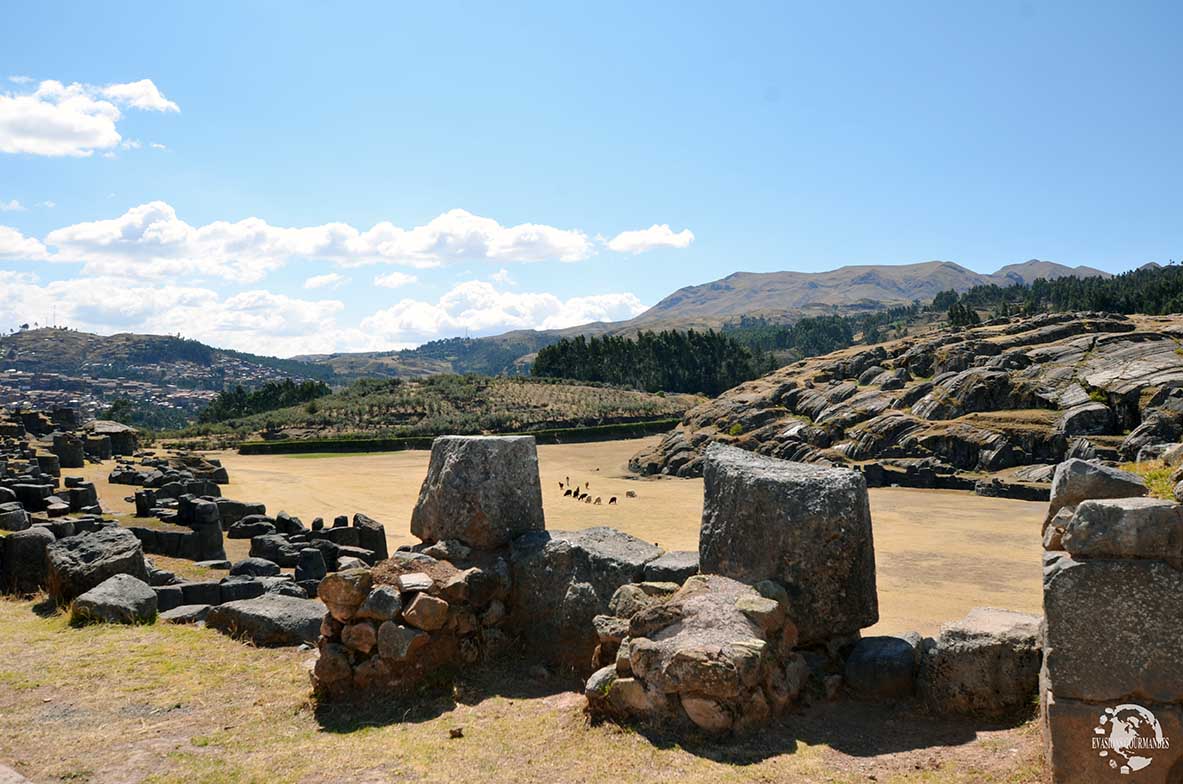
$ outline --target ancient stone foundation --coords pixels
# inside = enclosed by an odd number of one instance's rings
[[[1057,468],[1044,557],[1045,653],[1040,692],[1044,735],[1052,781],[1059,783],[1127,780],[1141,782],[1177,782],[1183,779],[1183,507],[1176,503],[1142,498],[1146,488],[1133,476],[1071,460]]]

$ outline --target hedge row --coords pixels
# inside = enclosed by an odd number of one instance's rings
[[[434,436],[380,438],[362,437],[348,437],[324,439],[301,439],[245,442],[239,445],[238,452],[244,455],[315,453],[322,452],[363,452],[396,451],[412,449],[430,449]],[[589,442],[625,438],[635,438],[664,433],[678,424],[678,419],[659,420],[580,427],[526,431],[513,434],[534,436],[539,443],[551,444]]]

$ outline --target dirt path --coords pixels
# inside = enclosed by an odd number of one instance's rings
[[[933,635],[942,622],[961,617],[973,606],[986,605],[1031,612],[1040,612],[1039,530],[1045,504],[980,497],[965,492],[883,488],[871,490],[881,621],[867,633],[900,633],[911,630]],[[651,439],[538,447],[548,528],[557,530],[609,525],[672,550],[697,549],[702,506],[702,481],[694,479],[636,479],[626,471],[629,457]],[[219,453],[233,481],[223,489],[229,497],[266,503],[270,513],[284,510],[305,520],[361,511],[385,523],[391,547],[416,542],[409,532],[409,521],[427,465],[428,452],[412,451],[364,455],[300,456],[242,456],[235,453]],[[132,507],[123,500],[134,488],[106,485],[108,465],[83,471],[97,482],[104,505],[127,513]],[[602,506],[582,504],[563,497],[558,482],[590,482],[589,492],[604,499]],[[231,556],[245,555],[245,542],[229,542]],[[610,496],[618,497],[618,505],[607,505]],[[628,490],[636,491],[637,498],[626,498]]]

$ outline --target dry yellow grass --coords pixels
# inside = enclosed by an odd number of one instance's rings
[[[582,713],[583,698],[556,683],[535,681],[506,664],[460,683],[451,695],[358,708],[319,709],[311,700],[303,663],[309,652],[256,649],[204,629],[170,626],[70,628],[62,616],[38,617],[31,602],[0,601],[0,760],[37,782],[144,782],[153,784],[375,782],[680,782],[867,782],[872,774],[880,782],[1036,782],[1040,774],[1038,733],[1034,725],[986,728],[890,708],[843,703],[816,706],[748,738],[719,741],[691,738],[684,742],[610,725],[588,726]],[[463,738],[449,739],[449,729],[463,727]]]
[[[62,616],[39,617],[32,602],[0,601],[0,759],[36,781],[173,783],[234,782],[548,782],[869,782],[1037,782],[1042,774],[1037,726],[987,728],[893,708],[844,703],[815,706],[749,738],[719,742],[693,738],[685,742],[610,725],[588,726],[574,684],[538,683],[508,663],[468,677],[451,696],[361,709],[320,709],[312,702],[304,665],[311,652],[256,649],[203,629],[167,626],[70,628]],[[882,622],[869,632],[936,631],[939,624],[981,604],[1039,611],[1039,527],[1044,505],[984,498],[954,492],[878,489],[871,492]],[[671,549],[695,549],[702,504],[702,480],[629,479],[623,465],[643,440],[539,448],[548,525],[556,529],[610,524]],[[428,458],[424,451],[312,458],[223,456],[232,476],[227,494],[310,518],[363,510],[386,523],[392,545],[411,541],[407,526]],[[618,506],[587,506],[562,498],[557,482],[568,478],[591,483],[593,493],[621,498]],[[98,484],[104,504],[126,513],[132,488],[106,485],[108,465],[84,469]],[[187,562],[159,558],[160,564],[195,579],[209,574]],[[246,542],[229,541],[231,557],[245,555]],[[449,740],[453,727],[464,727],[464,738]]]
[[[1041,612],[1040,528],[1046,504],[976,496],[967,492],[880,488],[870,491],[875,540],[881,621],[871,633],[936,632],[942,622],[962,617],[973,606],[988,605],[1029,612]],[[696,550],[702,511],[702,480],[669,478],[637,479],[626,471],[628,456],[651,442],[651,438],[582,444],[539,446],[539,460],[548,529],[559,530],[609,525],[671,550]],[[385,523],[391,548],[415,542],[408,525],[427,466],[428,453],[423,450],[366,455],[296,456],[241,456],[234,453],[218,453],[228,468],[232,482],[223,489],[229,497],[265,502],[270,512],[285,510],[309,522],[314,517],[363,512]],[[83,469],[97,483],[103,504],[126,514],[135,508],[123,500],[134,488],[106,485],[110,464]],[[605,499],[601,506],[582,504],[563,497],[558,482],[590,482],[589,492]],[[228,539],[227,549],[231,559],[246,556],[248,542]],[[618,497],[618,505],[606,505],[610,496]],[[637,498],[626,498],[628,489],[637,492]]]

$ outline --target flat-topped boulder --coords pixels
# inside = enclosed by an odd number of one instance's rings
[[[50,544],[46,549],[48,569],[48,594],[61,605],[67,603],[116,574],[128,574],[148,584],[149,577],[141,543],[131,530],[115,526],[109,526],[90,532],[67,537]]]
[[[1171,560],[1183,564],[1183,506],[1175,502],[1145,497],[1087,500],[1080,503],[1062,535],[1062,547],[1074,556],[1119,558],[1130,557]]]
[[[430,463],[411,521],[411,533],[428,543],[453,539],[480,550],[507,546],[516,535],[545,529],[535,439],[531,436],[441,436],[433,441]]]
[[[82,624],[99,622],[129,624],[150,623],[155,620],[157,613],[157,597],[151,586],[139,579],[127,574],[116,574],[76,598],[71,605],[71,623]]]
[[[46,559],[46,549],[57,540],[55,534],[45,527],[35,526],[9,534],[0,539],[0,587],[5,592],[23,595],[35,593],[46,586],[48,570]]]
[[[790,596],[790,612],[804,643],[855,632],[878,621],[874,551],[868,495],[863,475],[853,471],[780,460],[713,443],[706,453],[704,473],[704,507],[700,540],[700,571],[705,574],[717,574],[752,583],[768,579],[782,584]]]
[[[920,691],[932,709],[940,713],[951,713],[989,719],[1005,719],[1021,716],[1031,710],[1037,693],[1041,659],[1040,616],[1000,609],[979,607],[971,610],[964,619],[943,625],[939,639],[925,647],[921,663]]]
[[[211,608],[205,620],[207,626],[234,637],[247,639],[259,646],[290,646],[315,642],[320,633],[320,628],[325,609],[319,601],[299,598],[272,593],[267,593],[257,598],[230,602]]]
[[[1074,507],[1083,501],[1093,499],[1124,498],[1148,495],[1146,481],[1136,474],[1074,457],[1059,464],[1053,477],[1047,521],[1051,520],[1062,507]]]
[[[594,616],[607,612],[608,604],[616,590],[625,584],[643,582],[647,564],[662,555],[662,548],[606,526],[576,531],[537,532],[518,537],[513,541],[510,560],[513,579],[510,613],[511,625],[523,638],[532,654],[548,662],[579,671],[587,671],[596,643],[596,636],[592,623]]]

